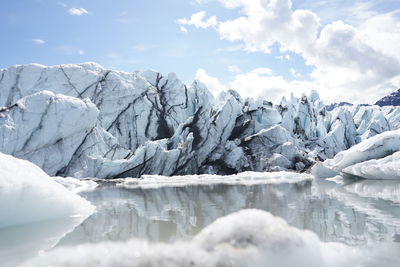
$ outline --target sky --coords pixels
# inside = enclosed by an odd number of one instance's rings
[[[215,96],[222,90],[235,89],[244,97],[259,97],[276,102],[292,93],[298,96],[313,89],[318,91],[322,99],[327,103],[346,101],[354,103],[372,103],[400,87],[400,0],[192,0],[74,0],[70,1],[44,0],[2,0],[0,11],[0,69],[19,64],[37,63],[45,65],[90,62],[95,62],[107,68],[131,72],[137,70],[151,69],[164,73],[174,72],[188,85],[195,79],[204,82]]]

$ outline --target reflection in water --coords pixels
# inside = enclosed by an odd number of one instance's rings
[[[81,193],[97,207],[97,212],[90,217],[72,232],[62,239],[59,245],[71,245],[86,242],[98,242],[108,240],[127,240],[133,237],[143,238],[154,241],[165,241],[169,242],[179,239],[189,239],[196,234],[203,228],[218,218],[244,208],[254,208],[266,210],[277,216],[284,218],[289,224],[299,228],[312,230],[324,241],[340,241],[349,244],[365,244],[371,241],[397,241],[400,233],[400,207],[397,200],[399,189],[398,184],[386,184],[384,180],[377,183],[363,182],[339,184],[332,181],[318,180],[313,183],[266,185],[210,185],[178,187],[167,187],[152,189],[128,189],[106,184],[91,192]],[[376,190],[380,192],[385,188],[383,195],[376,194]]]
[[[32,257],[37,255],[39,251],[49,250],[55,246],[59,241],[63,237],[74,229],[78,225],[82,222],[82,218],[66,218],[54,220],[45,221],[22,225],[13,226],[0,229],[0,266],[14,266]]]

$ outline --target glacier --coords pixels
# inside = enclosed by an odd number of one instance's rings
[[[130,73],[106,69],[95,63],[82,63],[51,66],[45,66],[37,64],[19,65],[0,70],[0,152],[33,162],[51,176],[112,178],[119,177],[139,177],[143,175],[232,174],[247,171],[284,171],[288,170],[305,171],[316,162],[332,158],[338,153],[382,132],[399,129],[400,107],[354,106],[340,106],[331,111],[327,111],[316,90],[297,98],[292,95],[274,104],[266,100],[243,99],[235,90],[229,90],[214,97],[202,82],[195,81],[189,86],[182,83],[174,72],[166,75],[150,70]]]

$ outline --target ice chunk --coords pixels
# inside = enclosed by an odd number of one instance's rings
[[[368,161],[372,159],[380,159],[400,150],[400,130],[396,130],[394,131],[388,131],[370,138],[356,145],[345,151],[340,152],[332,159],[325,160],[322,164],[318,164],[314,166],[312,172],[315,176],[324,178],[328,177],[332,177],[342,172],[346,168],[348,173],[355,174],[363,177],[362,172],[367,172],[372,170],[371,165],[367,168],[368,163],[365,165],[359,165],[354,168],[347,168],[358,163]],[[394,156],[380,162],[388,165],[384,173],[380,173],[387,177],[393,175],[396,171],[393,167],[393,161],[396,157]],[[376,176],[380,175],[379,171],[375,170],[368,177]],[[372,164],[376,164],[376,162],[370,162]]]
[[[354,165],[349,166],[342,170],[343,174],[353,176],[369,179],[386,179],[390,180],[395,179],[397,180],[400,179],[400,151],[381,159],[374,159],[358,163]]]
[[[0,153],[0,228],[8,226],[48,220],[54,219],[80,216],[84,218],[88,216],[94,211],[94,207],[87,201],[68,190],[56,182],[38,167],[28,161],[17,159],[11,156]]]

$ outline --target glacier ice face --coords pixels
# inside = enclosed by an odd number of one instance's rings
[[[124,243],[108,243],[90,244],[67,248],[59,248],[44,254],[26,263],[21,266],[40,266],[44,265],[61,266],[91,266],[95,264],[99,266],[142,266],[146,265],[157,266],[219,266],[234,263],[241,266],[354,266],[363,260],[355,249],[336,243],[322,243],[315,234],[311,232],[297,229],[288,225],[284,220],[274,216],[264,211],[251,209],[240,211],[219,219],[204,229],[189,242],[177,242],[171,245],[160,243],[149,243],[141,240],[133,239]]]
[[[54,175],[61,169],[67,165],[76,150],[83,141],[88,132],[95,126],[98,113],[96,106],[88,100],[82,100],[62,95],[57,95],[49,91],[41,91],[22,98],[5,111],[0,113],[0,151],[20,158],[29,160],[45,170],[50,175]]]
[[[325,160],[323,163],[318,163],[313,167],[312,172],[315,176],[323,178],[332,177],[341,174],[370,179],[398,179],[399,175],[399,170],[398,165],[400,157],[398,152],[400,149],[400,130],[396,130],[392,131],[388,131],[367,139],[345,151],[340,152],[332,159]]]
[[[0,228],[4,227],[54,219],[74,217],[80,217],[84,220],[88,216],[94,211],[94,207],[89,202],[66,189],[51,178],[38,167],[28,161],[15,158],[11,156],[0,153]]]
[[[4,141],[0,144],[1,152],[32,161],[50,175],[78,177],[139,177],[144,174],[174,175],[204,173],[231,174],[244,171],[301,170],[308,168],[315,161],[334,157],[339,152],[382,132],[399,128],[398,118],[400,107],[338,107],[329,113],[315,90],[308,96],[284,98],[277,106],[266,100],[243,99],[232,89],[214,98],[202,83],[195,81],[189,87],[182,83],[173,72],[166,76],[151,70],[131,73],[108,70],[95,63],[59,65],[49,67],[36,64],[14,66],[0,71],[0,135]]]

